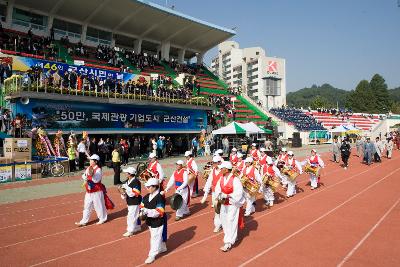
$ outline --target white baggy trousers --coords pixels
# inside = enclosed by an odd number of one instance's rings
[[[100,222],[103,222],[107,220],[107,211],[105,205],[103,192],[102,191],[98,191],[96,192],[90,193],[86,192],[84,200],[84,207],[82,221],[81,219],[80,224],[87,224],[89,221],[92,210],[94,209]]]

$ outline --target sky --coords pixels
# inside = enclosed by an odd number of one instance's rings
[[[200,1],[186,0],[151,0],[161,5],[175,6],[175,10],[194,17],[228,28],[236,27],[236,36],[231,39],[237,41],[241,48],[260,46],[266,50],[267,55],[286,58],[286,66],[287,92],[293,91],[316,84],[328,83],[338,88],[348,90],[354,89],[360,80],[365,79],[370,80],[374,73],[378,73],[383,76],[387,83],[389,88],[400,87],[400,0],[240,0],[204,0]],[[205,62],[210,66],[211,59],[218,52],[215,47],[205,55]]]

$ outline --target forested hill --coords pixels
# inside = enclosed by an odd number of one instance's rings
[[[390,89],[388,90],[390,98],[394,101],[399,102],[400,102],[400,87],[396,87],[398,88]]]
[[[384,113],[391,112],[396,114],[400,113],[400,87],[389,89],[383,77],[378,74],[374,74],[370,81],[366,80],[361,80],[353,90],[349,91],[336,88],[327,83],[320,86],[314,85],[309,88],[305,88],[287,94],[287,105],[299,108],[301,107],[306,108],[311,107],[312,109],[323,108],[336,108],[338,104],[339,108],[349,108],[354,112],[379,113]]]
[[[302,108],[312,107],[316,105],[321,106],[328,108],[332,107],[333,109],[338,103],[339,107],[345,107],[347,97],[350,92],[345,90],[339,89],[334,87],[329,84],[324,84],[320,86],[314,85],[309,88],[304,88],[297,91],[293,92],[287,94],[287,106],[304,107]]]

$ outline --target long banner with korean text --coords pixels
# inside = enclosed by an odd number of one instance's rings
[[[71,130],[76,131],[87,131],[106,132],[123,130],[123,132],[148,131],[157,131],[186,132],[200,131],[207,127],[207,116],[204,110],[174,108],[161,106],[147,106],[120,104],[91,103],[85,102],[56,101],[37,99],[30,99],[28,104],[24,105],[17,101],[13,108],[15,113],[25,114],[31,127],[43,127],[49,131],[54,131],[60,129],[67,131]]]
[[[134,74],[130,73],[122,73],[110,70],[89,67],[84,65],[71,65],[61,62],[50,61],[46,60],[12,55],[0,54],[0,58],[1,62],[6,62],[11,64],[13,71],[27,71],[33,67],[38,67],[44,70],[45,73],[51,73],[58,72],[61,76],[66,72],[74,71],[78,74],[81,74],[87,76],[91,76],[103,80],[108,78],[116,80],[122,80],[125,82],[139,78],[139,75]]]

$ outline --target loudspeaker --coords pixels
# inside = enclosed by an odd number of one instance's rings
[[[273,126],[273,136],[274,138],[278,138],[279,137],[278,126]]]
[[[293,132],[293,139],[299,139],[300,137],[300,132]]]
[[[293,138],[292,141],[292,147],[302,147],[302,139],[300,138]]]
[[[20,98],[20,100],[21,104],[25,105],[29,104],[30,99],[27,97],[24,97]]]

